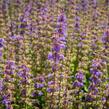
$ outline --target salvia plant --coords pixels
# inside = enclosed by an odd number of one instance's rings
[[[109,109],[109,0],[0,0],[0,109]]]

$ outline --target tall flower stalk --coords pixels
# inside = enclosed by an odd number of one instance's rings
[[[48,59],[51,60],[52,64],[52,72],[54,75],[54,80],[53,78],[54,83],[52,91],[53,91],[51,97],[53,99],[55,99],[54,96],[56,93],[55,93],[57,88],[59,87],[57,86],[58,84],[56,80],[57,80],[56,77],[56,75],[59,75],[55,73],[58,73],[61,66],[60,61],[64,59],[64,56],[61,52],[63,48],[64,50],[65,46],[66,32],[65,33],[66,29],[66,25],[65,22],[66,24],[66,19],[64,13],[61,13],[58,17],[57,23],[57,27],[56,31],[53,35],[52,40],[52,51],[50,54],[49,52]],[[54,107],[54,105],[52,100],[51,105],[50,107],[52,108]]]
[[[5,105],[6,109],[13,109],[12,102],[13,104],[13,97],[14,83],[14,77],[13,79],[15,71],[15,67],[16,67],[14,62],[9,60],[10,61],[7,61],[3,74],[4,74],[3,84],[4,82],[3,88],[2,103]]]

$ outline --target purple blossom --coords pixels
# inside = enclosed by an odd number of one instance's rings
[[[80,30],[80,18],[77,14],[75,17],[75,21],[73,25],[74,25],[74,28],[76,32]]]
[[[89,91],[94,90],[96,86],[95,84],[91,84],[89,87]]]
[[[52,85],[56,82],[53,81],[50,81],[49,80],[48,85]]]
[[[62,49],[61,48],[60,44],[56,44],[54,45],[52,50],[56,52],[58,52]]]
[[[40,91],[38,94],[40,96],[44,95],[42,94],[44,93]]]
[[[83,73],[82,72],[78,72],[76,75],[76,79],[79,81],[83,81],[84,77]]]
[[[67,37],[67,20],[66,16],[64,12],[63,12],[58,16],[57,23],[57,31],[58,33],[63,35],[63,37]],[[61,23],[61,24],[60,25],[60,23]]]
[[[45,90],[49,93],[54,92],[54,89],[52,88],[48,88]]]
[[[28,80],[26,79],[22,79],[19,81],[19,85],[20,85],[23,84],[21,85],[29,84]]]
[[[9,100],[9,96],[11,95],[4,95],[3,98],[2,103],[6,105],[8,105],[12,102]]]
[[[83,11],[87,11],[88,7],[88,5],[89,1],[87,0],[81,0],[81,7]]]
[[[52,65],[52,71],[54,72],[58,70],[58,67],[56,65]]]
[[[30,96],[35,97],[37,95],[36,92],[32,92],[32,95]]]
[[[4,47],[4,43],[6,41],[2,38],[0,38],[0,48],[3,48]]]
[[[90,69],[91,74],[93,74],[95,76],[100,77],[102,74],[102,72],[96,69]]]
[[[59,40],[60,41],[66,42],[66,41],[65,37],[60,37]],[[64,44],[64,46],[65,46],[65,45]]]
[[[44,86],[44,84],[39,83],[41,84],[37,83],[33,86],[36,88],[43,88]]]
[[[0,50],[0,57],[2,57],[2,52]]]
[[[98,76],[99,78],[101,76],[102,72],[98,71],[93,73],[95,74],[94,75]]]
[[[21,92],[22,96],[26,96],[26,89],[22,89]]]
[[[52,72],[51,74],[50,72],[48,75],[48,78],[52,78],[53,76]]]
[[[0,82],[0,91],[2,91],[4,86],[3,83],[3,79],[1,79]]]
[[[74,87],[83,87],[83,83],[78,81],[75,81],[73,84]]]
[[[45,80],[44,76],[40,76],[39,78],[38,76],[38,80],[41,82],[45,82]]]
[[[104,102],[106,101],[106,98],[104,97],[103,96],[101,100]]]
[[[93,83],[98,84],[102,81],[98,78],[94,76],[93,75],[90,79]]]
[[[63,54],[55,53],[56,54],[49,53],[48,55],[48,59],[52,61],[55,61],[56,64],[60,62],[59,61],[64,59],[64,55]]]
[[[103,43],[108,43],[109,41],[109,30],[108,30],[104,32],[102,39]]]
[[[86,97],[86,101],[90,101],[90,102],[94,100],[91,95],[87,95]]]
[[[48,55],[48,59],[51,60],[53,59],[53,54],[50,52]]]
[[[75,25],[76,30],[79,30],[80,26],[80,22],[76,22]]]
[[[93,68],[97,68],[101,66],[102,60],[100,59],[96,59],[92,60],[92,66]]]

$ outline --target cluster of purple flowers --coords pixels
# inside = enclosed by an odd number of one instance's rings
[[[67,23],[66,16],[63,10],[62,11],[58,17],[57,22],[56,30],[54,34],[53,33],[52,42],[52,53],[51,51],[48,55],[48,59],[51,60],[52,65],[53,79],[53,80],[49,78],[48,81],[48,85],[47,92],[51,93],[52,91],[51,98],[51,99],[55,98],[54,96],[54,92],[56,92],[59,88],[60,87],[58,81],[56,79],[56,75],[59,75],[55,73],[58,73],[56,72],[60,70],[60,61],[64,59],[64,55],[62,54],[62,50],[65,49],[66,45],[65,47],[66,42],[67,32]],[[52,99],[51,101],[50,108],[53,108],[54,106],[52,107],[54,101]]]
[[[103,43],[109,43],[109,29],[107,29],[104,33],[102,39]]]
[[[10,94],[6,94],[8,95],[4,95],[3,98],[2,103],[5,105],[6,109],[12,109],[11,102],[9,98],[10,98]]]
[[[4,72],[3,71],[4,76],[3,83],[2,89],[3,87],[2,92],[2,100],[3,98],[2,102],[6,107],[6,109],[11,109],[12,105],[11,103],[13,100],[12,96],[13,94],[12,90],[14,89],[14,85],[13,81],[14,83],[14,78],[13,77],[15,72],[16,66],[14,61],[9,61],[11,60],[7,61]]]
[[[81,8],[83,11],[87,11],[88,9],[88,5],[89,1],[87,0],[81,0]]]
[[[43,76],[39,76],[35,79],[34,80],[34,85],[35,91],[34,89],[33,94],[34,98],[36,96],[40,96],[44,95],[44,91],[43,93],[44,90],[43,90],[45,87],[45,78]]]
[[[52,47],[52,52],[49,53],[48,58],[50,60],[54,61],[55,64],[57,64],[59,63],[59,61],[64,59],[64,55],[62,54],[61,53],[61,49],[64,49],[65,47],[67,33],[66,32],[66,18],[63,12],[58,18],[57,23],[58,21],[57,26],[57,27],[56,31],[53,36],[52,41],[53,42]],[[57,69],[55,67],[57,66],[55,65],[54,65],[52,69]]]
[[[84,86],[83,82],[84,78],[83,72],[82,71],[78,71],[78,72],[75,77],[76,77],[76,79],[73,84],[73,87],[79,87],[80,88]]]
[[[46,91],[49,93],[54,92],[54,88],[53,87],[55,83],[55,81],[53,81],[54,74],[49,73],[47,77],[48,82]]]
[[[109,105],[109,86],[107,78],[109,77],[109,27],[108,29],[109,22],[109,18],[108,11],[109,7],[107,5],[103,6],[103,2],[107,4],[109,0],[100,1],[94,0],[35,0],[16,0],[0,0],[0,22],[2,22],[0,25],[0,109],[12,109],[17,108],[21,109],[25,108],[32,109],[38,108],[43,109],[71,109],[69,108],[78,109],[85,109],[92,108],[96,109],[104,107],[103,109],[108,109]],[[101,36],[102,32],[104,32],[102,38]],[[102,28],[101,25],[107,26]],[[72,85],[69,81],[73,81]],[[68,76],[72,74],[72,77]]]
[[[94,95],[95,96],[98,94],[99,90],[100,83],[103,82],[101,80],[102,72],[100,71],[102,60],[100,59],[93,59],[92,64],[92,68],[90,69],[91,77],[90,76],[91,83],[89,87],[89,92],[90,98],[94,99]]]
[[[31,76],[29,68],[25,65],[20,65],[22,66],[18,66],[19,71],[18,72],[17,74],[19,78],[19,83],[18,83],[20,87],[21,93],[22,96],[26,96],[27,90],[28,85],[30,84],[30,80],[29,80]]]

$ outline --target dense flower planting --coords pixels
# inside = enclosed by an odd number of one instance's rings
[[[109,0],[0,0],[0,109],[109,109]]]

